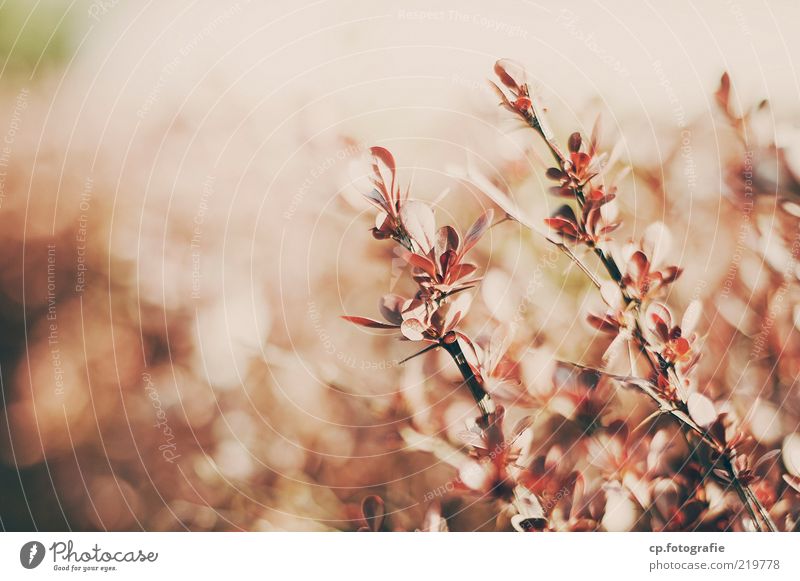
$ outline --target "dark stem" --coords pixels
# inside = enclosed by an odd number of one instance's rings
[[[460,371],[464,380],[480,410],[483,417],[488,418],[494,415],[495,411],[495,406],[491,397],[486,391],[483,386],[482,380],[476,376],[473,370],[467,361],[458,340],[454,340],[450,342],[441,341],[442,347],[450,354]]]

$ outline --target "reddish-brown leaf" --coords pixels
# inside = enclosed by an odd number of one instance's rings
[[[492,209],[487,209],[475,222],[469,229],[466,234],[464,240],[463,248],[461,252],[462,256],[468,252],[473,247],[474,247],[491,225],[494,213]]]
[[[575,132],[570,135],[568,142],[568,148],[570,152],[575,153],[579,152],[581,147],[582,141],[581,136],[579,132]]]
[[[435,243],[435,238],[436,234],[434,214],[430,206],[420,201],[413,200],[403,204],[400,213],[400,218],[407,232],[418,245],[423,254],[428,254]]]
[[[354,316],[342,316],[341,318],[354,324],[370,328],[387,329],[396,329],[397,325],[390,324],[381,322],[376,320],[364,317]]]
[[[386,188],[386,182],[382,172],[378,164],[374,162],[373,167],[376,174],[376,178],[379,178],[384,185],[390,200],[395,201],[394,196],[395,186],[396,164],[394,157],[388,150],[382,147],[376,146],[370,148],[370,152],[376,160],[381,162],[389,171],[391,178],[389,186]]]
[[[506,69],[508,65],[509,61],[502,59],[495,62],[494,71],[500,81],[507,87],[515,91],[519,91],[519,86],[517,82]]]
[[[396,326],[400,325],[402,322],[402,309],[405,302],[404,298],[395,294],[387,294],[382,297],[379,303],[379,309],[386,320]]]

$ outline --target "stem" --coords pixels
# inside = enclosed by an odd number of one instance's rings
[[[482,381],[473,371],[466,359],[458,340],[450,342],[441,341],[441,345],[453,359],[460,371],[464,380],[480,410],[483,418],[488,419],[494,415],[496,410],[494,403],[490,395],[485,391]]]
[[[495,405],[491,397],[484,388],[482,378],[476,376],[466,359],[458,340],[447,342],[443,340],[440,344],[450,354],[460,371],[465,383],[469,388],[481,412],[481,416],[478,422],[479,426],[484,432],[489,450],[502,450],[505,446],[503,433],[498,421],[498,416]],[[495,466],[499,467],[498,463],[494,462]]]

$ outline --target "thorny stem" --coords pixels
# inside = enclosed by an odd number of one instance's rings
[[[739,479],[729,452],[722,448],[709,436],[707,432],[693,421],[686,412],[664,398],[648,385],[636,382],[639,389],[653,400],[663,412],[668,413],[680,423],[683,428],[698,435],[702,441],[720,455],[723,467],[734,489],[759,530],[775,532],[777,527],[766,509],[757,497],[750,486]],[[525,111],[524,117],[529,126],[541,136],[555,160],[563,170],[570,163],[554,142],[547,137],[535,115]],[[602,248],[592,245],[594,252],[613,281],[622,286],[622,273],[612,256],[605,253]],[[646,357],[652,368],[657,371],[658,362],[654,362],[637,321],[633,330],[633,337],[639,349]],[[564,244],[555,243],[588,276],[594,285],[599,287],[599,281],[582,262],[580,258]],[[667,374],[668,380],[674,389],[680,390],[680,380],[673,368],[673,374]],[[583,205],[584,199],[582,189],[578,187],[575,192],[579,205]],[[623,294],[627,304],[632,301],[623,290]]]

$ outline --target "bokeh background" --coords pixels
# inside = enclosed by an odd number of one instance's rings
[[[392,529],[423,528],[430,497],[457,473],[457,434],[476,413],[451,364],[436,355],[397,365],[414,347],[341,321],[342,313],[377,315],[377,298],[402,283],[389,246],[371,239],[372,212],[360,198],[364,148],[382,144],[398,158],[400,178],[418,198],[436,202],[438,219],[466,226],[491,202],[456,176],[467,166],[477,167],[537,219],[553,211],[558,203],[546,194],[544,151],[503,111],[487,84],[495,59],[509,56],[524,65],[558,135],[588,131],[600,114],[603,143],[633,170],[619,185],[625,237],[638,235],[649,222],[664,221],[674,233],[670,260],[686,268],[669,301],[679,311],[695,297],[703,302],[707,354],[702,371],[704,389],[745,420],[763,449],[780,448],[800,424],[797,209],[800,158],[797,2],[479,2],[265,2],[81,0],[7,0],[0,5],[0,323],[0,528],[7,530],[352,530],[361,526],[359,504],[369,493],[384,497]],[[550,369],[557,358],[597,365],[605,344],[584,322],[585,310],[600,301],[573,268],[535,236],[511,225],[493,230],[476,250],[487,276],[467,325],[476,336],[515,316],[521,325],[514,348],[522,358],[526,389],[536,398],[534,440],[544,442],[571,413],[552,390]],[[494,506],[445,493],[435,496],[453,531],[504,528]],[[753,118],[746,147],[716,106],[713,94],[726,70],[735,84],[734,105],[742,111],[768,100]],[[757,202],[743,220],[742,188],[734,179],[747,159],[756,160]],[[611,411],[635,426],[650,410],[623,393]],[[624,515],[606,521],[606,529],[632,528]]]

